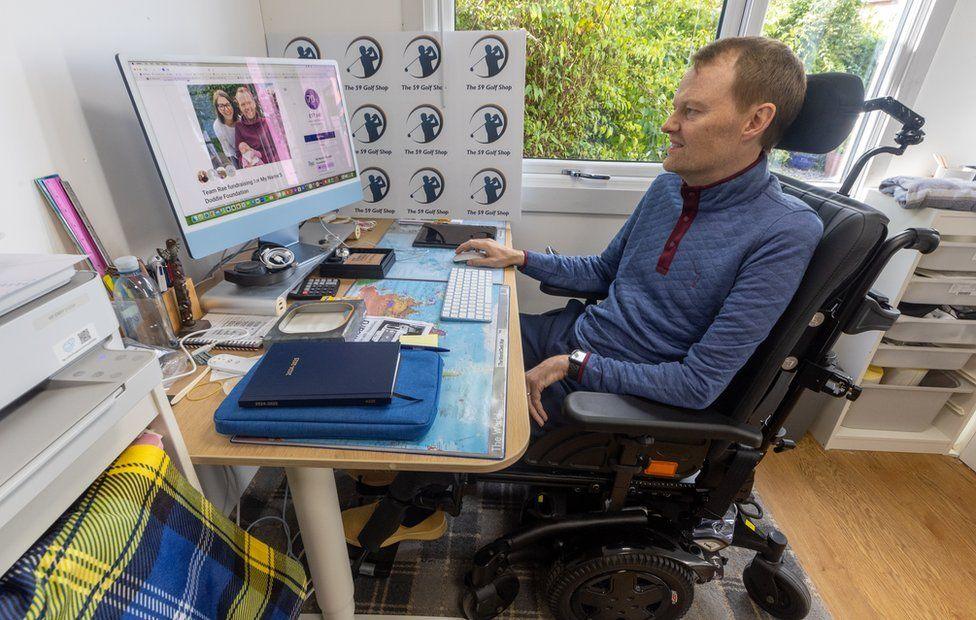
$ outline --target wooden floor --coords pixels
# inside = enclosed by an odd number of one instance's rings
[[[808,434],[791,453],[769,454],[758,470],[756,487],[765,505],[788,537],[790,544],[835,618],[915,618],[976,618],[976,473],[954,458],[944,456],[852,451],[825,451]]]

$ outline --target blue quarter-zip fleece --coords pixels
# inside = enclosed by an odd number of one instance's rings
[[[522,272],[545,283],[574,290],[608,292],[607,300],[587,308],[574,325],[575,340],[589,354],[578,381],[585,389],[640,396],[671,405],[698,409],[710,406],[767,335],[791,300],[822,233],[822,224],[816,213],[799,199],[784,194],[777,179],[769,173],[764,155],[753,165],[729,179],[708,186],[688,187],[677,174],[665,173],[656,178],[629,219],[600,256],[574,257],[527,252]]]

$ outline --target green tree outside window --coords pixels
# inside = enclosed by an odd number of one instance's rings
[[[692,52],[715,38],[723,4],[720,0],[457,0],[455,9],[457,30],[497,30],[521,28],[527,30],[525,156],[531,158],[660,161],[669,141],[659,130],[670,111],[672,98]],[[869,76],[882,40],[879,25],[866,14],[864,0],[772,0],[763,34],[785,41],[801,56],[810,71],[843,70]]]

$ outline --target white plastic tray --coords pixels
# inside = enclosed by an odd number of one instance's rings
[[[930,254],[921,256],[918,264],[919,268],[938,270],[964,272],[976,272],[976,243],[969,243],[943,240],[935,251]]]
[[[971,345],[976,346],[976,320],[920,318],[902,315],[888,331],[885,335],[890,339],[905,342],[914,342],[944,344]]]
[[[920,368],[950,370],[956,370],[962,368],[976,352],[976,348],[961,348],[946,346],[901,345],[883,342],[879,346],[872,363],[874,365],[889,368]]]
[[[914,303],[933,304],[961,305],[965,306],[976,305],[976,273],[971,276],[945,275],[945,276],[930,277],[918,274],[910,279],[902,301]]]
[[[888,430],[912,432],[920,432],[929,429],[935,419],[951,396],[956,393],[970,393],[974,390],[971,385],[958,379],[951,374],[941,371],[931,371],[918,386],[874,385],[864,385],[862,394],[852,405],[842,422],[842,426],[855,429]]]

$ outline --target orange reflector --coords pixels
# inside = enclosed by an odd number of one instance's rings
[[[649,465],[645,468],[644,473],[648,475],[657,476],[666,476],[670,477],[674,476],[678,468],[678,463],[669,461],[660,461],[652,460]]]

